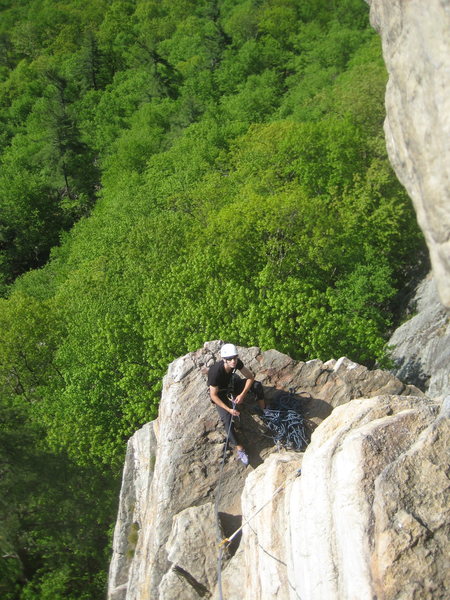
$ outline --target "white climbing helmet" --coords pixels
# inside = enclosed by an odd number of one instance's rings
[[[225,344],[221,347],[220,354],[222,358],[227,358],[234,357],[238,355],[238,351],[235,345],[233,344],[228,343],[226,344]]]

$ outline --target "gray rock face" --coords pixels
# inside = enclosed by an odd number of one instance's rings
[[[394,372],[401,380],[415,384],[425,391],[432,397],[450,395],[450,315],[440,302],[433,279],[428,276],[418,287],[413,303],[416,307],[416,314],[395,331],[388,344],[392,347],[391,356],[396,364]]]
[[[228,600],[238,600],[270,599],[287,600],[295,589],[291,564],[290,515],[291,488],[299,476],[303,454],[289,451],[272,454],[260,467],[248,475],[242,495],[242,506],[243,520],[242,537],[238,554],[232,558],[223,574],[222,581],[222,594]],[[214,600],[219,599],[219,590],[215,589]],[[236,580],[241,583],[236,587]],[[294,507],[295,513],[299,507]]]
[[[215,511],[212,502],[203,505],[187,508],[174,516],[171,533],[166,544],[167,556],[172,568],[163,576],[158,589],[160,600],[177,600],[191,598],[195,599],[209,594],[209,590],[214,589],[217,579],[217,527]]]
[[[119,511],[114,534],[113,549],[113,554],[110,566],[109,588],[110,592],[109,596],[110,600],[124,600],[127,596],[127,589],[130,569],[141,557],[135,555],[137,542],[141,533],[142,516],[146,511],[150,485],[152,481],[156,454],[156,440],[153,422],[143,426],[138,435],[134,435],[128,442],[127,451],[122,480],[122,486],[119,503]]]
[[[386,511],[392,517],[400,513],[413,520],[416,506],[422,502],[431,505],[438,512],[448,489],[445,473],[448,468],[448,443],[436,451],[436,474],[429,481],[430,489],[420,487],[425,496],[418,497],[411,505],[405,498],[413,498],[423,459],[416,442],[427,428],[434,428],[439,407],[425,399],[380,396],[369,400],[356,400],[339,408],[318,428],[304,457],[301,479],[294,491],[300,509],[291,515],[291,536],[297,539],[297,552],[293,560],[293,580],[301,598],[314,600],[323,598],[357,600],[413,598],[397,594],[409,582],[422,582],[433,575],[419,557],[426,551],[423,538],[415,550],[417,554],[408,565],[401,543],[411,534],[404,520],[404,531],[392,519],[387,524]],[[406,461],[414,452],[416,477],[391,478],[391,473],[401,472]],[[450,580],[446,570],[439,573],[436,585],[440,592],[435,598],[444,598],[443,591]],[[430,532],[430,537],[439,544],[434,534],[439,529],[424,519],[423,524]],[[444,542],[435,553],[445,562],[448,546]],[[396,590],[383,580],[390,567]],[[389,560],[385,555],[389,544],[396,546],[398,553],[393,552]],[[449,532],[448,512],[443,518],[447,522],[444,529]],[[434,451],[430,439],[426,451]],[[432,599],[431,594],[418,597]],[[434,496],[441,496],[436,504]]]
[[[207,368],[216,360],[220,342],[209,342],[203,348],[172,362],[165,377],[158,419],[137,432],[129,442],[113,549],[108,590],[108,600],[135,600],[212,597],[214,593],[216,561],[214,551],[223,535],[229,536],[239,525],[242,513],[241,496],[248,475],[252,473],[254,489],[243,501],[245,510],[253,510],[282,479],[298,469],[301,453],[276,455],[275,466],[266,477],[262,471],[262,485],[258,484],[258,474],[276,450],[261,420],[249,410],[243,410],[240,418],[242,433],[251,460],[247,469],[228,454],[223,463],[225,434],[209,398],[206,383]],[[382,395],[415,396],[408,402],[415,403],[423,394],[412,386],[406,386],[391,374],[379,370],[371,371],[344,358],[324,363],[320,361],[298,362],[274,350],[262,352],[257,348],[239,348],[241,358],[263,384],[267,398],[273,397],[282,389],[295,388],[297,397],[303,399],[303,407],[315,439],[324,421],[336,407],[349,404],[352,399]],[[268,583],[261,579],[267,566],[261,554],[261,566],[256,566],[253,558],[245,554],[237,565],[235,557],[228,566],[229,555],[223,559],[224,585],[242,596],[242,577],[249,583],[249,598],[256,599]],[[271,509],[279,508],[282,512],[266,515],[265,528],[271,530],[274,555],[291,555],[303,534],[300,530],[290,539],[292,527],[286,514],[298,514],[298,508],[286,508],[281,492]],[[295,579],[280,572],[276,579],[280,595],[284,594]],[[259,533],[261,540],[269,534]],[[242,554],[240,545],[237,555]]]
[[[424,233],[443,306],[450,307],[450,0],[366,0],[370,6],[371,23],[381,35],[384,59],[390,76],[386,91],[386,113],[385,130],[387,147],[390,159],[399,179],[403,183],[415,206],[419,224]]]
[[[441,412],[437,419],[424,429],[409,449],[389,464],[376,481],[373,507],[375,524],[372,554],[372,568],[374,587],[380,598],[434,600],[447,598],[450,587],[450,565],[449,550],[450,528],[449,477],[448,479],[450,423],[447,413]]]

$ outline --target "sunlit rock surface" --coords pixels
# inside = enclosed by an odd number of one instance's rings
[[[448,397],[437,419],[421,432],[413,444],[384,470],[375,483],[373,511],[375,524],[372,554],[372,573],[375,591],[379,598],[394,599],[427,599],[434,600],[447,598],[450,587],[450,523],[449,480],[450,397]]]
[[[450,0],[366,0],[370,6],[371,23],[381,36],[384,60],[389,74],[389,79],[386,91],[386,113],[385,130],[387,147],[390,159],[399,179],[403,183],[415,206],[419,224],[425,235],[440,296],[445,307],[450,308]]]
[[[304,600],[442,599],[447,597],[450,582],[449,559],[450,510],[448,499],[449,420],[448,409],[422,397],[379,396],[371,399],[355,400],[335,409],[330,417],[318,427],[303,458],[299,475],[300,457],[287,453],[269,456],[264,465],[248,476],[242,495],[244,526],[239,553],[231,560],[222,577],[223,597],[229,600],[292,600],[300,598]],[[240,590],[236,586],[236,578],[243,584]]]

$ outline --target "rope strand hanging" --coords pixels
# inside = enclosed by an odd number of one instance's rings
[[[286,486],[294,481],[297,477],[301,475],[301,469],[298,469],[295,474],[291,479],[285,481],[276,489],[268,500],[243,523],[241,525],[238,529],[234,531],[232,535],[227,538],[225,538],[219,543],[219,548],[224,546],[225,544],[229,545],[236,536],[243,528],[245,525],[249,524],[251,520],[269,504],[270,504],[275,496]]]
[[[221,497],[221,492],[223,471],[226,458],[227,451],[230,433],[233,422],[233,419],[230,419],[230,423],[228,428],[221,464],[219,475],[219,479],[215,503],[216,531],[218,540],[220,537],[220,527],[219,508],[219,504]],[[219,600],[223,600],[222,583],[221,575],[222,573],[222,563],[224,550],[223,546],[219,545],[219,549],[217,561],[217,581],[219,596]],[[229,400],[231,401],[233,410],[235,410],[236,404],[232,395],[229,395]]]

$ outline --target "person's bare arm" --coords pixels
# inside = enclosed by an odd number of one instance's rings
[[[254,381],[254,374],[246,367],[244,366],[240,369],[239,369],[242,374],[246,379],[246,382],[243,390],[235,399],[236,404],[239,404],[243,402]]]

